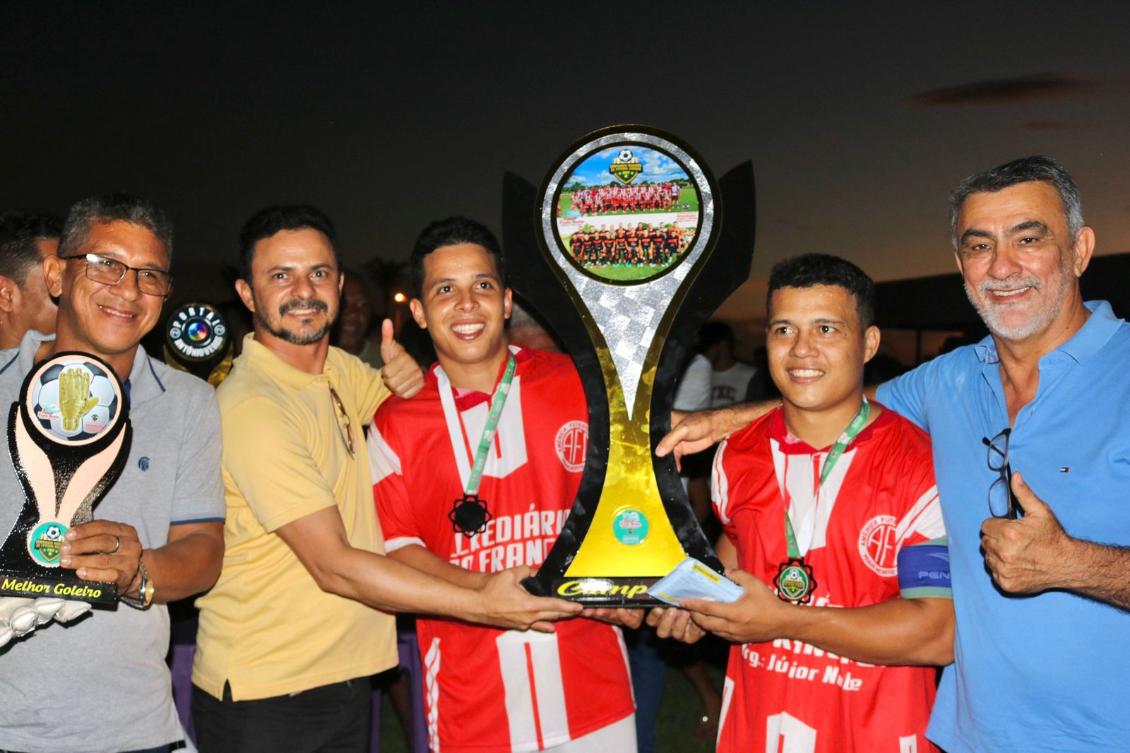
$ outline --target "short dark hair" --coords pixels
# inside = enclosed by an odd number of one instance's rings
[[[93,224],[123,221],[143,227],[150,231],[164,247],[170,264],[173,256],[173,227],[168,215],[147,199],[124,193],[115,193],[85,198],[75,203],[70,209],[62,227],[59,251],[59,257],[73,257],[85,242]]]
[[[847,290],[854,297],[858,314],[863,329],[874,323],[875,287],[873,280],[856,265],[840,257],[824,254],[810,253],[787,259],[777,263],[772,269],[769,278],[767,300],[767,311],[773,294],[777,290],[784,287],[806,288],[821,285],[839,286]]]
[[[986,171],[969,176],[962,181],[950,196],[950,208],[951,240],[956,250],[960,246],[957,235],[957,216],[964,202],[972,193],[997,192],[1020,183],[1039,181],[1049,183],[1059,194],[1065,213],[1070,240],[1074,240],[1084,225],[1079,188],[1073,178],[1064,167],[1051,157],[1036,155],[1015,160]]]
[[[283,230],[313,229],[322,233],[328,239],[336,257],[336,235],[332,221],[319,209],[311,205],[282,205],[267,207],[258,211],[243,224],[240,233],[240,277],[247,281],[251,280],[251,266],[255,246],[258,241],[270,237]]]
[[[0,214],[0,274],[15,281],[17,285],[23,285],[30,270],[41,261],[38,248],[38,241],[50,238],[58,239],[61,235],[62,227],[62,219],[51,212],[34,210],[32,211],[10,211]]]
[[[736,342],[733,329],[728,323],[712,319],[701,326],[698,336],[698,345],[700,350],[704,351],[719,343],[727,343],[732,350]]]
[[[424,277],[424,259],[437,249],[446,246],[466,243],[478,245],[486,249],[493,259],[502,287],[506,286],[505,272],[500,245],[495,236],[485,225],[469,218],[456,216],[432,222],[424,228],[416,240],[409,259],[412,295],[417,297],[421,296]]]

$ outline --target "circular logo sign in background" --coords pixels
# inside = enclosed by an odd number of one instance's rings
[[[223,351],[228,342],[228,330],[225,322],[217,310],[208,304],[198,303],[191,303],[180,307],[171,314],[167,322],[166,335],[167,342],[177,357],[187,361],[204,361],[212,358]]]

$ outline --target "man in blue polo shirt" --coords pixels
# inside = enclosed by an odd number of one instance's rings
[[[175,710],[166,658],[169,640],[169,617],[165,604],[206,590],[216,582],[223,557],[224,500],[220,471],[220,418],[211,388],[199,379],[174,370],[148,356],[140,341],[156,325],[171,287],[172,226],[165,213],[144,199],[120,194],[82,199],[72,207],[63,226],[58,254],[44,258],[42,269],[47,292],[59,301],[55,336],[28,331],[17,349],[0,352],[0,405],[6,410],[19,396],[24,377],[45,359],[66,351],[86,352],[102,358],[127,385],[132,440],[122,472],[96,510],[95,519],[68,530],[59,563],[83,580],[116,582],[122,606],[96,612],[66,628],[46,625],[0,650],[0,749],[33,753],[151,753],[184,748],[184,733]],[[12,529],[25,499],[15,465],[7,458],[0,466],[0,536]]]
[[[1094,230],[1084,225],[1078,189],[1067,171],[1047,157],[1029,157],[965,179],[951,198],[953,242],[967,293],[992,336],[929,362],[877,389],[876,399],[925,428],[931,435],[937,479],[949,541],[956,624],[955,664],[944,671],[927,736],[950,753],[994,751],[1062,752],[1124,749],[1130,742],[1130,716],[1124,706],[1130,663],[1130,410],[1130,325],[1114,315],[1106,302],[1083,302],[1078,284],[1095,248]],[[660,443],[662,453],[684,440],[684,450],[721,437],[764,411],[760,405],[690,417]]]
[[[1068,173],[1051,159],[1032,156],[965,179],[951,198],[953,239],[967,294],[992,334],[985,340],[934,360],[878,388],[877,399],[929,430],[950,545],[953,590],[958,619],[954,668],[945,672],[927,735],[948,751],[1109,751],[1130,744],[1130,718],[1124,703],[1130,664],[1130,516],[1130,325],[1114,316],[1107,302],[1083,302],[1078,283],[1096,244],[1093,230],[1083,224],[1078,188]],[[1009,506],[1021,506],[1019,519],[1009,519]],[[1010,474],[1014,500],[1005,492]]]

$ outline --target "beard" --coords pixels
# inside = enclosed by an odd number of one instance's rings
[[[1068,256],[1061,267],[1058,280],[1048,280],[1049,284],[1059,284],[1050,301],[1044,298],[1034,301],[1026,301],[1018,304],[991,302],[991,292],[995,290],[1029,287],[1041,294],[1045,287],[1043,281],[1034,276],[1019,276],[998,280],[984,280],[975,289],[965,280],[963,284],[967,297],[993,335],[1005,341],[1021,341],[1046,330],[1061,312],[1073,282],[1071,260]],[[1037,306],[1022,323],[1007,324],[1006,320],[1012,309],[1024,306]]]
[[[328,334],[334,322],[335,317],[329,314],[329,307],[327,303],[318,299],[300,300],[295,299],[282,303],[278,309],[278,324],[272,322],[262,314],[263,308],[257,301],[254,316],[256,321],[261,327],[272,335],[286,342],[297,345],[307,345],[319,342]],[[297,331],[288,329],[282,325],[285,315],[294,308],[312,308],[327,314],[324,324],[316,330],[304,331]]]

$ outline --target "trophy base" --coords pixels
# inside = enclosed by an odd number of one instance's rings
[[[40,573],[30,573],[0,568],[0,595],[31,598],[58,598],[81,601],[102,605],[116,605],[118,598],[116,584],[86,581],[80,579],[69,571],[63,571],[56,575],[45,576]]]
[[[667,605],[647,593],[648,589],[663,576],[632,577],[618,576],[607,577],[593,576],[553,578],[544,581],[535,576],[522,581],[523,587],[532,594],[540,596],[550,596],[580,603],[588,607],[610,607],[647,608]]]

